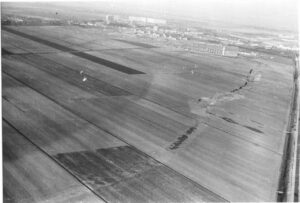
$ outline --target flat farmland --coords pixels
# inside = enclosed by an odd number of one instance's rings
[[[17,132],[16,140],[26,140],[48,159],[42,160],[69,174],[70,178],[85,189],[82,201],[89,201],[93,198],[109,202],[142,202],[146,201],[165,202],[234,201],[276,201],[293,88],[294,67],[285,63],[273,62],[261,59],[234,58],[205,55],[197,55],[157,45],[116,33],[112,35],[99,29],[70,26],[11,26],[2,28],[2,74],[3,86],[2,91],[3,117],[6,128],[12,128]],[[26,193],[22,196],[11,190],[12,185],[4,184],[4,189],[11,191],[8,198],[12,199],[45,198],[56,200],[50,195],[36,192]],[[22,158],[6,160],[4,166],[11,166],[17,161],[26,164]],[[51,176],[53,171],[42,167],[35,170],[43,171],[44,176]],[[17,179],[16,186],[23,190],[25,182]],[[12,130],[5,130],[3,135],[8,137]],[[33,181],[34,187],[39,187],[40,181]],[[63,192],[56,190],[57,195],[64,196]],[[10,173],[4,169],[5,175]]]

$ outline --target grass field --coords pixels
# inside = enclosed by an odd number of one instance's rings
[[[260,59],[230,58],[205,55],[196,55],[163,47],[152,46],[139,42],[132,43],[132,39],[126,39],[122,34],[110,36],[97,29],[87,29],[74,26],[12,26],[2,29],[2,76],[3,84],[2,93],[4,137],[4,198],[19,201],[27,200],[72,201],[73,191],[59,189],[71,186],[81,194],[79,199],[87,202],[96,200],[129,202],[154,201],[174,202],[225,201],[276,201],[282,157],[293,87],[293,67],[289,64]],[[29,174],[39,174],[28,180],[17,178],[12,186],[9,178]],[[55,184],[55,190],[49,192],[43,191],[43,187],[51,187]],[[130,74],[124,67],[144,74]],[[36,167],[27,167],[29,159]],[[60,49],[50,45],[51,43],[60,44]],[[24,188],[28,183],[37,189]],[[33,154],[39,158],[29,158]]]

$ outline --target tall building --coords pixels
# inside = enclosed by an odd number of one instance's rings
[[[106,15],[105,22],[106,20],[106,24],[114,23],[119,21],[120,17],[117,15]]]

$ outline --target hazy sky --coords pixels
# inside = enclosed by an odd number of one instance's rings
[[[181,17],[192,17],[201,20],[214,20],[245,25],[250,25],[271,28],[284,29],[298,31],[299,25],[299,12],[300,0],[97,0],[102,2],[105,1],[111,5],[117,5],[121,2],[137,10],[154,10],[163,13],[174,15]],[[8,1],[37,1],[41,2],[58,1],[83,1],[83,0],[5,0]],[[84,5],[88,5],[89,0],[84,0],[84,1]],[[121,10],[124,9],[121,5]],[[95,3],[95,0],[91,1]]]
[[[207,19],[214,20],[218,20],[249,25],[254,25],[272,28],[298,30],[299,14],[299,0],[110,0],[113,2],[117,2],[122,1],[138,7],[152,9],[172,14],[176,14],[182,16],[191,16],[203,20]]]

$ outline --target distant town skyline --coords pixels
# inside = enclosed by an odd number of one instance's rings
[[[299,0],[84,0],[85,4],[79,3],[80,7],[102,8],[103,4],[104,3],[112,9],[123,12],[124,10],[135,11],[141,13],[144,11],[153,11],[163,16],[174,16],[188,18],[201,21],[219,21],[230,24],[235,24],[249,26],[263,27],[273,29],[281,29],[299,32],[299,7],[300,5]],[[73,5],[81,1],[79,0],[35,0],[34,2],[72,2]],[[5,0],[9,2],[33,2],[32,0]],[[97,1],[102,4],[97,5]]]
[[[299,23],[299,4],[298,0],[150,0],[106,0],[112,5],[116,5],[120,2],[127,4],[130,6],[140,9],[153,10],[163,13],[172,15],[176,15],[179,17],[190,17],[194,19],[203,20],[222,21],[224,22],[237,24],[263,27],[277,29],[283,29],[295,31],[298,31]]]

